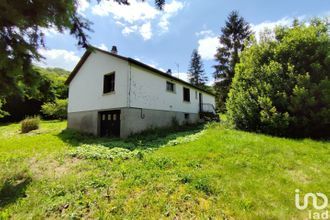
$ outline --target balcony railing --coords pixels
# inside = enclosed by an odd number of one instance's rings
[[[215,108],[213,104],[207,103],[201,103],[200,106],[200,112],[203,113],[207,113],[205,112],[210,113],[216,114]]]

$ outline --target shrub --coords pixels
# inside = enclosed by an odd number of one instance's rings
[[[21,123],[21,132],[23,133],[27,133],[33,130],[35,130],[39,129],[39,126],[40,120],[39,116],[35,116],[33,117],[28,117],[24,119]]]
[[[61,120],[67,118],[67,108],[68,102],[67,104],[67,99],[56,99],[55,102],[49,102],[42,105],[42,107],[41,112],[49,118],[54,119],[59,119]]]
[[[296,24],[292,27],[282,27],[275,29],[274,36],[264,37],[259,43],[255,41],[241,53],[241,63],[236,66],[234,78],[226,105],[229,121],[238,129],[261,132],[281,136],[326,138],[330,136],[330,109],[330,50],[324,48],[330,48],[330,40],[326,23],[320,20],[313,20],[310,25]]]

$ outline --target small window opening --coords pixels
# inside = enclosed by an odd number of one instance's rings
[[[111,73],[111,74],[104,75],[103,86],[103,93],[107,93],[112,92],[115,90],[115,73]]]

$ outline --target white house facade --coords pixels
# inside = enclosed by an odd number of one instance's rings
[[[141,132],[147,129],[162,127],[169,127],[174,124],[196,123],[202,121],[200,113],[203,111],[210,112],[214,112],[215,100],[214,95],[177,78],[133,59],[121,56],[115,52],[110,52],[94,48],[87,50],[67,80],[69,87],[68,118],[68,128],[78,130],[83,132],[101,136],[119,136],[124,138],[132,134]]]

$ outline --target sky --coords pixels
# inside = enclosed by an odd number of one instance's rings
[[[167,0],[163,11],[157,10],[154,6],[154,0],[147,0],[143,2],[139,0],[129,0],[130,6],[119,5],[111,0],[103,0],[99,3],[95,0],[78,0],[78,12],[85,18],[92,22],[93,32],[88,32],[89,41],[92,45],[109,51],[113,45],[117,46],[118,54],[135,59],[164,71],[171,69],[174,76],[187,80],[187,72],[193,49],[197,49],[202,58],[205,71],[209,79],[208,85],[212,85],[213,80],[214,64],[214,55],[220,44],[218,39],[227,17],[231,11],[236,10],[243,16],[257,36],[265,28],[273,28],[278,25],[290,25],[294,19],[307,20],[312,17],[330,17],[330,0],[245,0]],[[85,50],[77,46],[77,40],[67,33],[69,32],[59,33],[55,28],[45,30],[47,47],[38,50],[46,59],[36,64],[46,67],[59,67],[71,71],[78,62]]]

